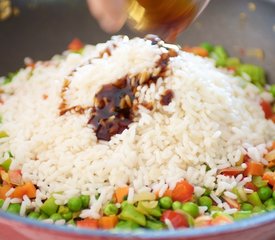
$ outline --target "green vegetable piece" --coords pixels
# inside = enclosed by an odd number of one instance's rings
[[[263,180],[261,176],[253,176],[252,181],[252,182],[257,188],[261,188],[262,187],[267,186],[268,182],[268,181]]]
[[[69,212],[61,214],[62,218],[66,220],[67,221],[73,218],[73,213],[72,212]]]
[[[75,226],[76,224],[74,220],[72,219],[67,222],[68,225],[72,225]]]
[[[12,160],[13,159],[9,158],[6,160],[0,165],[6,172],[9,171],[9,170]]]
[[[4,203],[4,200],[2,199],[0,199],[0,207],[1,209]]]
[[[253,207],[253,205],[249,203],[244,202],[246,203],[242,203],[241,206],[241,210],[246,211],[252,211]]]
[[[61,215],[59,213],[55,213],[51,215],[50,218],[51,219],[55,222],[55,221],[63,219]]]
[[[40,213],[38,212],[31,212],[28,214],[28,218],[34,219],[38,219],[40,217]]]
[[[266,207],[266,210],[269,211],[274,211],[275,209],[275,205],[270,205]]]
[[[158,221],[147,220],[146,222],[146,226],[145,227],[149,229],[156,230],[160,230],[165,228],[165,226],[162,222]]]
[[[175,210],[181,209],[182,205],[182,203],[178,201],[176,201],[172,203],[172,209]]]
[[[0,131],[0,138],[4,138],[10,136],[4,131]]]
[[[269,199],[264,202],[264,204],[266,207],[271,206],[275,206],[275,200],[272,198]]]
[[[124,230],[131,230],[138,229],[139,227],[139,226],[136,222],[130,221],[119,221],[115,228],[115,229]]]
[[[237,220],[242,220],[250,217],[251,215],[251,211],[239,211],[233,214],[233,216],[234,220],[239,221]]]
[[[262,206],[261,198],[260,200],[258,193],[256,192],[252,192],[254,193],[248,194],[247,199],[248,197],[248,202],[252,204],[254,206]]]
[[[213,45],[208,42],[204,42],[200,44],[200,47],[205,48],[203,49],[207,50],[208,53],[211,53],[214,49],[214,45]]]
[[[73,214],[73,219],[78,218],[80,214],[80,211],[76,212],[71,213]]]
[[[172,197],[166,196],[159,199],[159,204],[161,208],[166,209],[170,209],[172,206],[173,202],[171,198]]]
[[[47,215],[50,216],[57,212],[58,208],[58,206],[55,202],[55,199],[52,197],[51,197],[47,199],[43,204],[40,209],[43,212]]]
[[[259,197],[262,201],[264,201],[270,198],[271,196],[272,198],[272,192],[271,188],[270,188],[267,186],[259,188],[257,192]]]
[[[270,86],[269,92],[272,94],[273,98],[275,98],[275,84],[274,84]]]
[[[80,197],[73,197],[69,199],[67,205],[71,211],[76,212],[81,210],[82,208],[82,201]]]
[[[62,215],[62,214],[70,212],[70,209],[66,206],[59,206],[58,211],[58,213]]]
[[[212,199],[210,197],[206,196],[203,196],[199,198],[198,201],[199,205],[202,206],[206,206],[208,209],[209,210],[213,203]]]
[[[275,192],[274,190],[272,196],[275,201]]]
[[[121,203],[121,207],[122,209],[129,204],[126,200]]]
[[[0,124],[3,123],[3,118],[0,114]]]
[[[134,222],[142,226],[145,226],[146,224],[146,219],[144,215],[137,211],[135,207],[132,205],[129,204],[123,208],[119,216],[120,219],[124,220],[129,221],[129,220]]]
[[[216,66],[220,67],[224,67],[226,66],[226,62],[228,57],[228,55],[224,48],[222,46],[218,45],[216,47],[215,45],[213,52],[210,53],[210,57],[214,59],[216,62]]]
[[[261,213],[265,213],[266,212],[264,207],[262,206],[255,206],[252,211],[254,213],[260,214]]]
[[[8,73],[8,74],[5,78],[3,82],[4,85],[9,83],[12,82],[12,81],[14,78],[18,73],[18,71],[13,73],[12,72]]]
[[[90,203],[90,196],[88,195],[82,195],[80,196],[82,203],[82,208],[85,209],[89,207]]]
[[[223,210],[223,209],[217,206],[211,206],[210,209],[211,214],[213,212],[222,212]]]
[[[243,73],[247,74],[250,77],[253,84],[259,87],[263,87],[266,83],[266,81],[264,69],[258,66],[250,64],[242,64],[237,68],[236,73],[241,76],[242,76]]]
[[[161,217],[162,213],[157,201],[155,201],[149,202],[145,201],[139,201],[136,210],[143,214],[144,215],[148,216],[149,215],[156,217]],[[149,207],[148,208],[148,203],[149,205],[150,206],[150,202],[151,204],[153,202],[153,205],[155,205],[155,207]],[[155,204],[156,203],[156,206]]]
[[[49,218],[48,215],[42,212],[38,218],[38,220],[44,220]]]
[[[209,197],[211,193],[211,190],[209,188],[205,188],[205,193],[204,191],[203,196],[208,196]]]
[[[118,213],[118,209],[115,204],[111,203],[110,203],[106,205],[103,211],[106,216],[115,215]]]
[[[226,62],[226,66],[229,67],[238,67],[240,64],[240,59],[239,58],[231,57],[227,59]]]
[[[199,214],[199,209],[197,205],[198,204],[196,204],[192,202],[188,202],[184,204],[183,203],[182,210],[185,212],[189,214],[193,217],[196,218]]]
[[[14,204],[10,204],[7,210],[8,213],[17,214],[19,214],[21,206],[19,203],[12,203]]]

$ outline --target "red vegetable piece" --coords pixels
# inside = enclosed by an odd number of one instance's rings
[[[189,227],[188,221],[186,217],[182,214],[181,213],[170,210],[165,210],[167,211],[164,211],[161,217],[161,221],[165,223],[167,219],[168,220],[169,220],[174,228],[176,229],[181,228],[185,228]]]
[[[235,176],[240,174],[244,172],[244,169],[241,167],[227,167],[229,168],[225,168],[218,171],[218,174],[221,174],[227,176]]]
[[[272,117],[273,115],[272,111],[272,107],[270,103],[266,101],[262,100],[260,104],[262,108],[262,110],[263,110],[265,114],[265,118],[268,119]]]
[[[182,180],[176,184],[176,186],[172,191],[172,197],[173,201],[177,201],[184,202],[191,200],[193,195],[194,189],[194,188],[191,184],[184,180]]]
[[[76,225],[78,225],[76,226],[82,228],[97,229],[98,227],[98,220],[93,219],[89,218],[88,218],[81,220],[77,221]]]
[[[70,44],[68,45],[68,49],[72,51],[78,51],[82,49],[84,45],[83,44],[78,38],[74,38]]]

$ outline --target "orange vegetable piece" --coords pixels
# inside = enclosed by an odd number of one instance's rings
[[[164,192],[163,197],[166,196],[167,196],[172,198],[172,190],[170,189],[168,189]],[[159,196],[159,192],[158,191],[155,193],[157,198],[161,197]]]
[[[34,185],[30,182],[28,182],[23,185],[19,186],[16,187],[14,191],[11,195],[11,197],[15,198],[19,198],[22,199],[24,195],[26,195],[30,198],[35,198],[36,196],[36,189]]]
[[[99,228],[104,229],[113,229],[116,225],[118,222],[118,217],[114,215],[110,216],[104,216],[100,218],[98,222]]]
[[[89,218],[87,218],[76,222],[77,227],[83,228],[98,229],[98,220]]]
[[[230,223],[233,223],[233,221],[230,217],[223,215],[219,215],[221,216],[218,216],[213,219],[212,218],[211,225],[218,225]]]
[[[194,53],[192,54],[198,55],[202,57],[207,57],[209,55],[207,50],[201,47],[187,47],[189,46],[183,48],[183,50],[187,52]]]
[[[72,51],[78,51],[82,49],[84,45],[83,44],[78,38],[74,38],[68,46],[68,49]]]
[[[273,115],[272,111],[272,107],[270,103],[266,101],[262,100],[260,104],[262,108],[262,110],[263,110],[265,114],[265,118],[268,119],[272,117]]]
[[[262,163],[254,162],[256,161],[252,161],[245,163],[247,164],[247,168],[245,169],[244,174],[246,176],[250,175],[255,176],[262,176],[264,173],[264,165]]]
[[[275,185],[275,172],[265,172],[262,178],[264,180],[268,181],[268,183],[274,187]]]
[[[119,187],[121,188],[117,188],[115,191],[116,202],[117,201],[119,203],[123,202],[124,198],[124,197],[128,195],[129,187]]]
[[[6,198],[6,194],[11,188],[11,186],[9,185],[4,185],[0,187],[0,199],[1,199],[5,200]]]
[[[175,187],[172,191],[172,197],[173,201],[177,201],[184,202],[191,200],[193,196],[194,188],[191,184],[184,180],[183,180],[179,182],[178,182]]]

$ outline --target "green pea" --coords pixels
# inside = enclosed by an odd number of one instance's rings
[[[111,203],[110,203],[106,205],[103,211],[105,215],[109,216],[112,215],[116,215],[118,213],[118,209],[115,204]]]
[[[264,202],[264,204],[266,207],[271,206],[273,206],[274,205],[275,207],[275,200],[272,198],[269,199]]]
[[[1,209],[4,203],[4,200],[2,199],[0,199],[0,207]]]
[[[266,210],[269,211],[274,211],[275,209],[275,205],[270,205],[266,207]]]
[[[171,198],[172,197],[166,196],[159,199],[159,201],[160,207],[164,209],[170,209],[172,206],[173,202]]]
[[[242,203],[241,206],[241,210],[246,211],[252,211],[253,207],[253,205],[249,203],[244,202],[246,203]]]
[[[59,213],[55,213],[51,215],[50,218],[51,219],[55,222],[55,221],[63,219],[62,218],[62,217]]]
[[[80,211],[82,207],[82,202],[80,197],[73,197],[69,199],[67,204],[70,210],[74,212]]]
[[[192,217],[196,218],[199,214],[199,207],[197,206],[198,205],[192,202],[188,202],[184,204],[183,205],[181,209],[185,212],[186,212],[192,216]]]
[[[40,215],[40,213],[38,212],[30,212],[28,215],[29,218],[34,219],[38,219]]]
[[[66,206],[59,206],[58,213],[62,215],[62,214],[70,212],[70,209]]]
[[[182,205],[182,203],[178,201],[176,201],[172,203],[172,209],[175,210],[181,209]]]
[[[213,203],[212,199],[210,197],[206,196],[203,196],[199,198],[198,201],[199,205],[202,206],[206,206],[208,209],[209,210]]]
[[[19,214],[21,206],[19,203],[12,203],[14,204],[10,204],[7,210],[7,212],[14,214]]]
[[[82,207],[85,209],[89,207],[90,203],[90,196],[88,195],[82,195],[80,196],[82,203]]]
[[[48,215],[42,212],[38,218],[38,220],[43,220],[48,219]]]
[[[126,207],[129,203],[125,200],[125,202],[124,200],[121,204],[121,207],[122,209]]]
[[[64,213],[61,215],[63,219],[65,219],[67,221],[73,218],[73,213],[71,212],[66,212],[68,213]]]
[[[259,198],[263,201],[267,200],[268,199],[272,196],[272,190],[267,186],[263,187],[260,187],[257,192],[258,192]]]

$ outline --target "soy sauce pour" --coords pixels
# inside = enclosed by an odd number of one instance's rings
[[[152,33],[157,34],[167,41],[174,42],[179,34],[183,31],[197,18],[207,5],[210,0],[128,0],[128,8],[127,6],[128,20],[130,26],[140,32]]]

